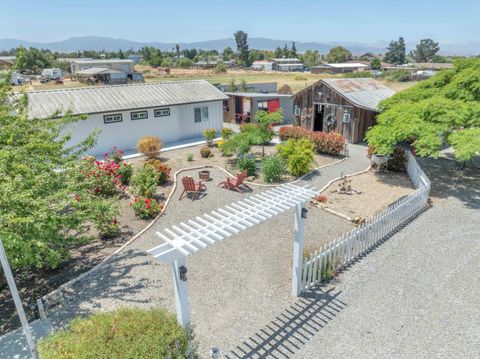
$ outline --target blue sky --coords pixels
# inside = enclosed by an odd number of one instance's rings
[[[47,42],[61,40],[72,36],[95,35],[140,41],[189,42],[231,37],[233,32],[239,29],[246,31],[250,37],[261,37],[288,40],[326,42],[331,41],[373,43],[404,36],[408,42],[414,42],[422,38],[429,37],[442,42],[469,41],[478,41],[480,37],[479,15],[480,0],[399,0],[395,1],[375,0],[306,0],[298,1],[238,0],[189,0],[177,1],[145,0],[83,0],[79,1],[59,0],[0,0],[0,38],[14,38],[26,40]]]

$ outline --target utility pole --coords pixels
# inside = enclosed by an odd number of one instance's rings
[[[3,268],[4,273],[13,298],[16,309],[20,319],[25,337],[30,350],[31,355],[33,359],[37,359],[38,357],[36,351],[35,345],[25,312],[23,307],[21,301],[14,279],[8,260],[6,254],[3,244],[0,238],[0,261]]]

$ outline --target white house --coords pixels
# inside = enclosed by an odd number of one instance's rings
[[[88,153],[95,155],[101,154],[115,146],[125,151],[133,151],[139,139],[145,135],[159,136],[165,144],[201,136],[203,131],[208,128],[221,129],[223,121],[223,101],[229,99],[226,95],[205,80],[194,81],[162,82],[156,83],[89,87],[54,90],[34,91],[28,93],[29,105],[29,117],[34,118],[46,118],[58,111],[62,114],[69,110],[75,115],[87,115],[86,119],[73,125],[71,145],[82,140],[95,129],[101,130],[97,143]]]
[[[259,61],[254,61],[251,66],[252,69],[262,71],[273,71],[273,64],[275,64],[271,61],[265,60],[257,60]]]
[[[298,59],[296,58],[274,58],[272,59],[273,65],[273,70],[278,71],[286,72],[301,71],[299,72],[304,71],[304,66],[302,62]]]

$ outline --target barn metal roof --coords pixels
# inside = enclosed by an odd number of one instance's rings
[[[355,105],[369,110],[378,112],[378,106],[379,102],[392,96],[396,93],[395,92],[374,79],[370,78],[331,78],[329,79],[322,79],[321,81],[334,90],[343,96]]]
[[[112,74],[123,73],[125,72],[115,70],[110,68],[105,68],[94,67],[79,71],[78,70],[77,74],[82,75],[88,75],[101,74],[99,73],[106,74]]]
[[[159,106],[170,106],[184,104],[223,100],[229,98],[210,83],[204,80],[165,82],[102,86],[54,90],[32,91],[27,93],[29,101],[28,108],[30,118],[45,118],[60,110],[61,115],[70,109],[74,115],[100,113],[116,111],[124,111],[134,109],[151,108]]]
[[[80,64],[102,64],[121,63],[125,63],[134,64],[134,61],[133,61],[129,59],[97,59],[83,58],[79,58],[72,61],[72,62]]]
[[[231,96],[247,97],[254,98],[283,98],[283,97],[287,98],[291,97],[291,94],[268,93],[256,92],[225,92],[226,95]]]

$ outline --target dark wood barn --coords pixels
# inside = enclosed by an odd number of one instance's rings
[[[293,96],[294,114],[294,124],[311,130],[329,132],[335,130],[342,134],[347,141],[351,143],[362,142],[369,127],[374,125],[379,112],[378,105],[380,101],[393,95],[395,92],[372,78],[332,78],[330,79],[323,79],[311,85]]]

